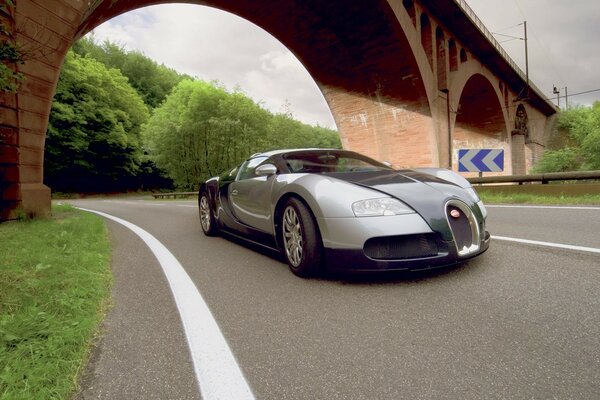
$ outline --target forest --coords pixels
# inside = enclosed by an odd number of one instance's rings
[[[294,119],[288,114],[273,114],[240,90],[230,91],[217,82],[206,82],[158,64],[138,51],[128,51],[117,44],[109,42],[98,43],[92,38],[84,38],[75,43],[65,59],[51,109],[45,149],[44,182],[55,192],[101,193],[160,189],[196,190],[199,182],[241,162],[253,153],[278,148],[311,147],[342,147],[337,131],[317,126],[308,125]]]

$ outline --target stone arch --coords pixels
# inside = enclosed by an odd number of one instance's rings
[[[369,0],[353,3],[342,8],[327,2],[319,2],[319,6],[296,3],[294,13],[290,13],[289,5],[274,2],[267,13],[260,12],[252,3],[226,0],[207,0],[198,3],[231,12],[263,28],[291,50],[311,75],[321,90],[329,106],[339,131],[344,147],[363,152],[376,158],[388,160],[398,165],[404,165],[406,154],[415,154],[414,149],[403,148],[401,142],[414,143],[415,139],[405,140],[405,135],[424,136],[422,132],[429,132],[431,116],[427,94],[417,61],[406,34],[390,4],[383,0]],[[113,16],[128,10],[126,2],[118,2],[112,6],[105,3],[108,9],[95,11],[78,29],[80,35]],[[413,163],[420,165],[432,165],[437,161],[429,154],[434,152],[435,135],[426,135],[427,155]],[[416,14],[414,1],[406,0],[403,4],[409,17]],[[133,0],[134,4],[157,2],[152,0]],[[414,135],[408,125],[415,126]]]
[[[440,166],[440,142],[444,145],[442,130],[447,116],[445,99],[438,90],[434,53],[432,21],[451,30],[453,24],[441,25],[444,15],[438,7],[428,9],[432,2],[376,0],[363,0],[359,2],[279,2],[272,0],[257,2],[242,2],[235,0],[189,0],[185,2],[218,8],[237,15],[265,29],[292,51],[312,76],[324,95],[336,122],[344,146],[393,163],[397,166]],[[0,96],[3,141],[0,145],[0,220],[19,208],[28,213],[39,214],[49,211],[50,200],[49,189],[42,184],[44,141],[52,99],[63,59],[73,41],[100,24],[119,14],[149,5],[182,2],[178,0],[79,1],[67,0],[52,0],[52,7],[43,0],[16,1],[15,23],[28,27],[16,37],[23,44],[38,47],[49,56],[43,60],[31,60],[17,67],[25,76],[24,84],[15,96]],[[453,74],[447,76],[451,118],[459,126],[477,125],[476,116],[469,117],[470,96],[478,91],[475,84],[461,80],[476,72],[488,80],[496,82],[491,72],[466,50],[474,51],[473,47],[464,47],[457,53],[460,66]],[[48,38],[41,44],[38,33]],[[483,129],[484,136],[495,130]],[[445,57],[454,57],[448,48]],[[497,115],[484,110],[492,119]],[[534,122],[534,133],[539,130]]]
[[[433,68],[433,49],[432,32],[432,28],[430,20],[426,13],[422,13],[420,19],[420,25],[421,43],[424,49],[431,68]]]
[[[469,76],[464,82],[458,103],[453,138],[453,146],[456,152],[461,148],[503,148],[506,155],[510,150],[510,141],[507,131],[506,113],[502,106],[502,97],[496,85],[492,84],[489,78],[479,73],[475,73]]]

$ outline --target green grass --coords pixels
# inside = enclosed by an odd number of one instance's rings
[[[548,196],[529,194],[513,194],[491,193],[480,192],[479,194],[484,203],[495,204],[493,203],[502,204],[537,204],[560,205],[600,205],[600,194],[596,195],[568,196]]]
[[[102,219],[92,214],[81,212],[69,206],[58,206],[53,208],[53,219],[0,223],[0,329],[0,399],[69,399],[76,389],[78,373],[84,368],[95,336],[109,304],[112,277],[110,269],[110,247],[106,229]]]

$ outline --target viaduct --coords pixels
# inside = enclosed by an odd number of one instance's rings
[[[457,167],[456,148],[503,148],[505,152],[505,173],[523,174],[543,151],[556,110],[504,52],[464,0],[187,0],[186,2],[215,7],[238,15],[266,30],[291,50],[307,69],[321,89],[336,122],[344,146],[398,166],[426,166]],[[16,93],[0,92],[0,221],[24,214],[46,216],[50,209],[50,189],[43,184],[44,143],[52,100],[65,55],[75,41],[100,24],[122,13],[149,5],[175,2],[166,0],[3,0],[0,9],[2,43],[17,43],[26,49],[27,58],[23,64],[7,65],[25,77]]]

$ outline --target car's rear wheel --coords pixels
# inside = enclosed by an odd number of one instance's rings
[[[200,192],[199,205],[199,216],[201,225],[203,232],[206,236],[215,236],[218,232],[218,228],[215,221],[210,205],[210,201],[206,192]]]
[[[285,202],[281,216],[281,228],[283,251],[284,256],[292,272],[296,275],[302,277],[307,277],[314,276],[319,269],[321,263],[322,251],[322,244],[317,224],[310,210],[299,200],[295,198],[290,198]]]

